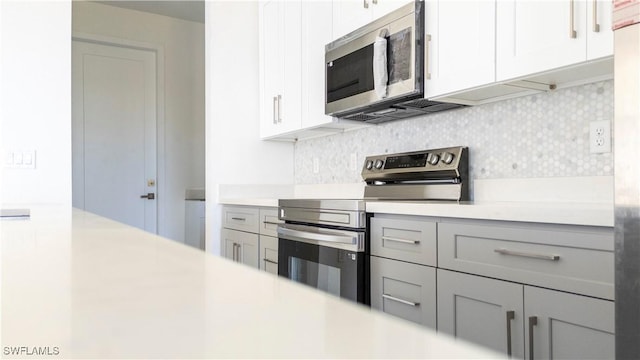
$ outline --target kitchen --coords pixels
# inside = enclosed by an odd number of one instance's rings
[[[351,154],[356,153],[356,162],[361,163],[365,156],[380,153],[458,145],[478,146],[480,151],[487,151],[486,163],[472,163],[473,178],[482,178],[483,170],[487,178],[511,178],[521,174],[525,177],[599,176],[612,176],[611,158],[596,163],[575,161],[575,165],[563,163],[547,166],[531,160],[526,154],[530,152],[550,150],[554,155],[563,151],[567,141],[563,136],[554,140],[552,132],[569,131],[577,143],[582,137],[583,127],[571,128],[573,123],[569,120],[555,128],[558,120],[568,118],[584,106],[595,106],[595,110],[585,110],[586,114],[598,113],[604,119],[612,120],[612,81],[604,81],[551,93],[542,93],[533,98],[523,98],[439,114],[424,118],[385,124],[353,132],[339,133],[329,137],[291,143],[275,143],[261,141],[257,121],[259,115],[257,105],[258,41],[255,37],[258,20],[258,8],[250,3],[214,3],[207,7],[208,15],[217,20],[207,25],[207,39],[215,44],[207,61],[207,68],[225,69],[232,65],[251,70],[241,74],[227,72],[207,73],[207,84],[223,84],[227,86],[208,88],[207,110],[215,109],[214,114],[208,113],[207,140],[212,146],[207,146],[207,227],[212,235],[220,232],[221,206],[216,204],[227,184],[265,184],[278,191],[290,191],[281,184],[350,183],[359,182],[358,169],[352,170]],[[68,111],[60,100],[48,107],[58,116],[49,116],[45,128],[51,127],[52,133],[59,133],[68,126]],[[51,10],[60,17],[47,16],[45,21],[53,26],[45,32],[55,39],[68,37],[65,26],[70,20],[64,10]],[[60,189],[67,189],[69,180],[66,172],[54,170],[49,174],[50,184],[35,184],[37,190],[56,183]],[[66,62],[65,40],[59,49],[46,48],[48,58],[51,52],[62,54],[60,62],[47,64],[58,71],[68,72]],[[60,159],[59,168],[68,169],[66,150],[52,144],[39,149],[60,154],[53,158]],[[521,146],[526,148],[520,156],[513,150],[514,130],[530,134]],[[40,197],[44,203],[69,203],[64,191],[51,191],[49,196]],[[500,123],[494,112],[516,114],[503,117],[503,138],[495,139],[492,125]],[[52,93],[58,94],[61,85],[69,82],[62,76],[50,84]],[[238,29],[236,19],[246,19],[250,14],[254,27]],[[374,144],[383,144],[389,137],[403,139],[388,149],[380,148]],[[219,245],[210,234],[207,239],[211,252],[219,253]],[[550,135],[538,140],[539,122],[544,123]],[[442,129],[440,136],[429,137],[432,131],[422,130],[425,123],[435,129]],[[472,128],[464,137],[449,127],[459,129]],[[245,106],[247,97],[255,99],[256,107]],[[318,157],[319,177],[314,171],[314,156]],[[474,139],[478,131],[486,135],[486,141]],[[227,33],[229,29],[237,29],[233,36],[215,36]],[[525,117],[525,130],[520,129],[520,116]],[[46,89],[41,83],[38,87],[28,87],[29,91]],[[536,149],[538,141],[551,141],[543,144],[542,150]],[[238,50],[237,43],[241,38],[246,47]],[[34,34],[34,43],[45,42],[37,37],[43,34]],[[404,135],[418,134],[405,143]],[[327,164],[343,164],[334,171]],[[462,111],[468,112],[462,118],[453,118]],[[362,138],[373,139],[370,143],[362,144]],[[65,135],[63,130],[59,140],[64,143]],[[29,85],[16,83],[21,90]],[[235,151],[229,157],[229,149],[244,149]],[[604,159],[609,155],[600,155],[593,158]],[[530,109],[539,116],[531,116]],[[508,156],[505,160],[496,154]],[[551,107],[552,113],[545,113]],[[586,154],[578,156],[592,157]]]

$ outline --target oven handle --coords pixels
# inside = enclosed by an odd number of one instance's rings
[[[358,233],[336,230],[328,230],[317,227],[301,225],[283,224],[278,224],[277,232],[279,237],[296,239],[302,239],[319,243],[323,242],[344,244],[353,245],[357,245],[359,240]]]

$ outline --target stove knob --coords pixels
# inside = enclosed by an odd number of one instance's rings
[[[371,160],[367,160],[366,163],[365,167],[367,170],[371,170],[373,167],[373,161]]]
[[[434,165],[434,166],[437,165],[440,159],[440,156],[436,154],[430,153],[429,152],[428,158],[427,160],[429,164]]]
[[[375,162],[375,168],[377,169],[381,169],[383,165],[383,161],[379,159],[378,158]]]
[[[449,152],[443,152],[441,156],[443,156],[442,157],[441,161],[446,164],[448,165],[452,163],[455,155]]]

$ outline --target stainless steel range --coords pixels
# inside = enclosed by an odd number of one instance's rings
[[[369,304],[369,264],[366,201],[401,200],[427,200],[453,202],[468,200],[468,147],[452,147],[446,148],[366,157],[361,176],[366,184],[363,199],[279,199],[279,218],[286,223],[278,225],[279,252],[278,271],[279,275],[353,301]]]

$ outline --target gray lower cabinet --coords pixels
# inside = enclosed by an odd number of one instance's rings
[[[225,257],[237,262],[257,268],[259,268],[259,238],[258,234],[251,233],[223,228],[222,231],[222,235],[223,253]]]
[[[614,312],[614,302],[600,299],[533,287],[524,285],[524,301],[525,307],[524,318],[527,323],[525,327],[526,350],[527,358],[538,359],[615,359]]]
[[[277,275],[278,273],[278,238],[270,236],[260,235],[260,253],[259,257],[260,263],[260,269],[267,272]]]
[[[371,287],[371,307],[392,315],[436,329],[436,273],[435,268],[401,261],[371,256],[370,261]]]
[[[523,285],[482,277],[438,269],[437,274],[437,283],[438,331],[488,347],[504,354],[510,354],[515,358],[524,358]]]
[[[277,274],[278,243],[277,234],[277,224],[282,222],[278,219],[277,208],[261,208],[249,206],[233,206],[229,205],[223,207],[223,214],[222,221],[223,225],[221,246],[223,256],[230,259],[262,270],[270,273]]]
[[[510,349],[513,358],[542,359],[613,359],[615,355],[614,348],[614,301],[605,300],[558,291],[539,288],[495,279],[438,269],[437,273],[438,291],[438,330],[462,339],[483,345],[508,355]]]

